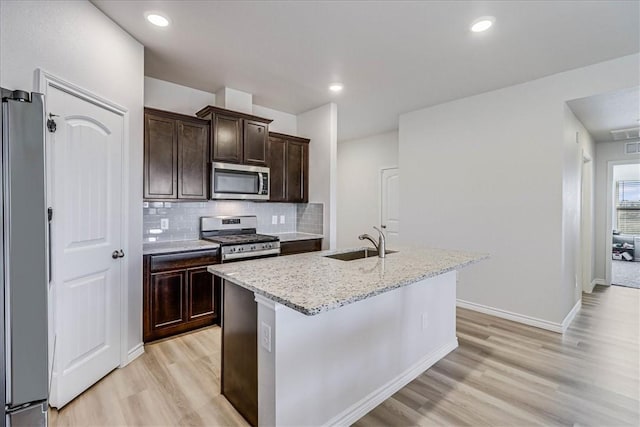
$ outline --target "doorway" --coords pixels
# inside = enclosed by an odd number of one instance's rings
[[[640,288],[640,162],[622,164],[611,164],[609,187],[611,195],[608,208],[610,220],[611,243],[609,260],[611,264],[610,275],[612,285],[636,288]]]

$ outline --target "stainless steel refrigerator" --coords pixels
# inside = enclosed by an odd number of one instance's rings
[[[1,164],[2,184],[2,206],[0,217],[2,244],[0,248],[1,264],[0,316],[1,320],[0,334],[0,366],[2,382],[0,389],[0,407],[2,411],[2,424],[8,426],[39,426],[46,425],[48,389],[48,356],[47,303],[48,281],[47,215],[45,207],[44,98],[42,94],[0,89],[2,99],[0,132],[2,136]]]

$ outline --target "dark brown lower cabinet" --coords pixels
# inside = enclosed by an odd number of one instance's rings
[[[144,274],[143,293],[143,340],[147,342],[181,333],[201,327],[219,323],[220,303],[220,285],[215,282],[213,276],[206,271],[206,266],[218,263],[217,251],[194,251],[173,254],[153,255],[144,256],[143,261]]]
[[[202,268],[189,269],[186,273],[189,285],[188,290],[188,303],[189,307],[188,314],[188,320],[195,320],[205,316],[210,316],[215,314],[215,296],[213,282],[213,275],[207,271],[206,267]]]
[[[322,239],[313,239],[309,240],[301,240],[295,241],[281,242],[280,255],[290,255],[308,252],[320,251],[322,247]]]
[[[257,305],[253,292],[236,285],[231,282],[223,280],[223,302],[224,308],[222,324],[222,337],[221,392],[226,398],[243,417],[253,426],[258,426],[258,375],[257,320]]]
[[[151,275],[151,284],[150,282],[152,315],[151,324],[154,329],[158,329],[169,328],[184,323],[187,319],[186,312],[184,309],[184,297],[186,285],[185,274],[180,270],[175,272],[157,273]]]

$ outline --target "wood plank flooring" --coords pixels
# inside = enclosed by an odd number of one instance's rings
[[[640,425],[640,341],[640,289],[597,286],[593,294],[584,294],[582,307],[568,331],[562,335],[458,308],[457,327],[460,347],[357,422],[356,426],[468,425],[476,426],[583,425],[603,426]],[[115,371],[60,411],[50,411],[51,426],[79,426],[134,425],[245,426],[246,422],[219,393],[220,329],[216,327],[146,346],[145,354],[125,368]]]
[[[126,367],[114,371],[59,411],[49,409],[49,425],[53,427],[78,426],[249,426],[220,393],[220,328],[215,326],[154,343],[145,346],[145,353]]]

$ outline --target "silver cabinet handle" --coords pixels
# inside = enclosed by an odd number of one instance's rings
[[[125,255],[122,249],[118,250],[120,251],[116,250],[112,253],[112,258],[114,259],[123,258]]]

